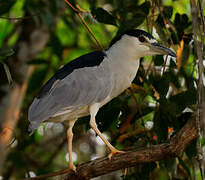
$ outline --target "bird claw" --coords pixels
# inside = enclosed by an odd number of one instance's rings
[[[72,164],[69,164],[69,169],[72,171],[76,172],[76,166]]]
[[[116,154],[126,153],[124,151],[114,150],[113,151],[112,150],[108,156],[109,160],[111,160],[112,156]]]
[[[124,171],[123,176],[124,174],[124,178],[127,174],[127,170],[129,169],[125,168]]]

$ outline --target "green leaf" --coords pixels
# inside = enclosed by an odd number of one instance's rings
[[[150,176],[151,172],[153,172],[157,167],[157,165],[154,161],[153,163],[142,164],[138,167],[140,168],[137,168],[137,172],[135,175],[135,178],[132,179],[149,180],[150,180]],[[137,174],[137,177],[139,178],[136,178],[136,174]]]
[[[176,163],[176,158],[170,158],[165,161],[164,162],[165,165],[168,172],[170,172],[170,173],[175,171]]]
[[[12,49],[8,47],[9,48],[0,48],[0,57],[8,57],[13,55],[14,53],[13,49]]]
[[[154,118],[154,131],[156,132],[158,139],[159,137],[159,142],[162,142],[166,140],[168,136],[168,121],[167,114],[163,112],[164,111],[160,109],[155,113]]]
[[[163,12],[162,12],[165,18],[166,18],[170,19],[172,16],[173,11],[173,7],[171,6],[166,6],[163,8]]]
[[[162,55],[158,55],[154,57],[154,64],[157,66],[162,66],[164,64],[164,60]]]
[[[205,146],[205,138],[203,136],[201,139],[201,145],[202,147]]]
[[[120,27],[118,33],[119,34],[125,31],[125,30],[135,28],[142,24],[147,16],[148,16],[150,7],[150,3],[148,2],[146,2],[141,5],[137,7],[136,7],[135,11],[131,18],[126,18],[121,22]]]
[[[9,68],[5,62],[5,61],[7,58],[8,57],[14,54],[14,53],[13,49],[12,49],[8,47],[9,48],[1,48],[0,51],[0,62],[3,66],[9,83],[11,86],[13,83],[12,77],[10,72]]]
[[[44,59],[35,59],[28,61],[27,64],[32,65],[36,64],[35,65],[45,64],[49,64],[49,61],[48,61]]]
[[[146,1],[148,2],[146,2],[139,6],[139,10],[140,8],[142,12],[143,11],[146,17],[149,13],[150,6],[150,2]]]
[[[120,34],[128,29],[132,29],[137,27],[141,24],[142,24],[145,18],[144,16],[138,14],[137,16],[136,14],[136,17],[130,20],[126,20],[126,21],[121,23],[118,34]]]
[[[53,33],[52,32],[50,41],[49,45],[51,45],[54,53],[61,59],[62,57],[62,53],[63,49],[60,39],[55,35],[57,34]]]
[[[196,156],[197,152],[197,150],[196,146],[197,148],[196,143],[197,143],[196,139],[194,140],[187,146],[185,150],[186,154],[189,158],[190,159],[191,159]]]
[[[162,27],[165,28],[164,22],[163,18],[168,19],[170,19],[172,16],[173,11],[173,7],[169,6],[165,6],[163,9],[162,14],[159,14],[156,21],[157,24]]]
[[[151,73],[150,78],[150,84],[154,84],[153,85],[157,91],[160,95],[161,98],[165,98],[167,94],[169,88],[170,78],[169,73],[165,73],[162,77],[159,75],[152,75]]]
[[[175,121],[173,121],[173,126],[175,130],[175,131],[179,131],[183,126],[184,128],[184,126],[190,118],[191,118],[192,114],[191,112],[183,112],[182,114],[175,119]]]
[[[156,21],[156,24],[163,28],[164,28],[164,22],[162,16],[159,14]],[[160,29],[161,31],[163,30],[161,29]]]
[[[27,92],[29,94],[31,94],[36,91],[36,93],[39,92],[39,87],[42,86],[43,82],[45,79],[48,72],[48,70],[45,65],[44,68],[40,69],[36,69],[33,73],[31,77],[28,85]]]
[[[195,89],[192,89],[188,90],[178,94],[171,97],[170,98],[170,102],[174,105],[175,105],[176,114],[178,114],[182,112],[187,106],[190,106],[196,104],[196,91]]]
[[[185,170],[189,176],[190,178],[191,176],[191,174],[189,169],[183,160],[184,159],[182,159],[179,157],[178,156],[179,163]]]
[[[16,2],[16,0],[5,0],[7,1],[3,0],[5,1],[1,0],[0,3],[1,4],[0,9],[0,15],[7,13],[8,13],[11,8]]]
[[[102,8],[98,8],[96,9],[92,9],[91,12],[93,16],[98,20],[96,21],[106,24],[117,25],[116,22],[115,16],[114,18],[112,15]]]
[[[176,63],[173,59],[172,57],[170,63],[170,68],[176,68],[177,67]]]
[[[176,13],[174,22],[175,28],[176,26],[177,33],[179,40],[181,40],[184,34],[185,29],[189,27],[191,24],[191,22],[189,22],[189,19],[187,15],[186,14],[182,14],[182,15],[178,13]]]
[[[13,83],[12,77],[11,76],[10,71],[8,67],[5,63],[2,63],[5,71],[6,73],[7,78],[10,85],[14,84]]]
[[[101,108],[98,113],[96,117],[96,121],[98,124],[98,126],[99,130],[103,132],[104,131],[108,129],[114,123],[116,128],[117,124],[117,121],[120,113],[121,107],[122,102],[121,102],[119,98],[116,98]]]
[[[190,25],[190,23],[187,15],[186,14],[182,14],[182,15],[178,13],[175,15],[174,25],[175,23],[176,28],[178,28],[182,30],[183,30]]]

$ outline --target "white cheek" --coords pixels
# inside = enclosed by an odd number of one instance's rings
[[[142,52],[144,50],[146,52],[150,50],[151,49],[147,46],[142,44],[140,47]]]
[[[142,44],[138,44],[136,48],[136,50],[139,56],[141,57],[149,55],[149,53],[147,53],[151,50],[150,49],[149,47]]]

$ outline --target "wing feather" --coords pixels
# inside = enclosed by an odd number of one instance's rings
[[[100,102],[104,100],[108,96],[112,89],[112,84],[111,72],[109,68],[109,60],[104,60],[99,65],[90,67],[85,67],[76,69],[71,73],[64,78],[59,80],[55,81],[47,94],[40,98],[35,98],[29,109],[29,120],[31,124],[30,129],[34,130],[44,121],[58,113],[70,107],[75,108],[87,106],[95,102]]]

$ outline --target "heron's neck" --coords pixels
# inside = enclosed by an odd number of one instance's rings
[[[134,79],[137,73],[139,66],[140,62],[139,57],[138,58],[134,49],[133,51],[133,47],[126,47],[126,49],[121,46],[118,44],[116,44],[106,51],[107,56],[109,59],[111,69],[114,79],[114,84],[113,97],[118,95],[123,92],[126,88],[128,88]]]
[[[127,39],[122,39],[124,40],[120,42],[115,44],[106,51],[106,53],[111,62],[112,66],[112,68],[116,68],[120,69],[121,72],[121,73],[125,73],[121,71],[123,69],[125,69],[125,72],[130,73],[128,72],[134,73],[132,72],[137,72],[139,66],[140,60],[139,62],[140,58],[137,54],[138,54],[136,49],[132,47],[135,45],[131,43],[133,42],[127,42]]]
[[[108,55],[109,56],[116,60],[125,59],[134,61],[139,59],[141,58],[136,55],[140,53],[137,53],[137,49],[133,48],[134,46],[135,48],[134,42],[128,42],[127,43],[128,39],[124,39],[119,42],[116,42],[116,44],[112,45],[106,52]]]

